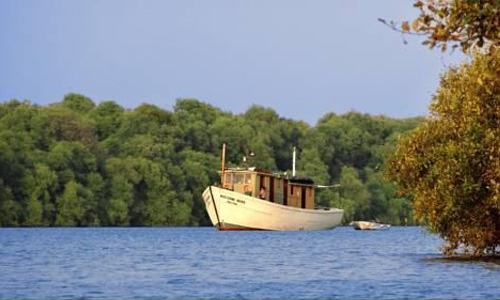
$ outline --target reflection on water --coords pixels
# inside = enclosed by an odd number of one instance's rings
[[[491,270],[495,270],[500,271],[500,257],[492,257],[494,256],[486,257],[460,256],[444,257],[438,256],[440,257],[425,258],[426,262],[431,263],[454,264],[469,264],[476,265],[487,268]]]
[[[500,264],[496,261],[465,261],[461,259],[443,259],[438,251],[442,241],[419,228],[394,227],[387,231],[363,232],[344,227],[330,231],[312,232],[219,232],[212,228],[79,228],[0,229],[0,298],[51,298],[176,298],[220,298],[233,299],[237,298],[296,299],[348,298],[500,298]]]

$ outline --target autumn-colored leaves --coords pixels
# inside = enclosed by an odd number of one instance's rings
[[[473,255],[499,254],[500,236],[500,77],[491,74],[500,74],[500,52],[486,54],[476,53],[472,62],[450,70],[445,74],[430,107],[431,116],[424,125],[418,128],[410,135],[400,141],[395,155],[389,160],[388,172],[390,177],[397,182],[403,195],[411,195],[416,216],[427,220],[431,230],[440,234],[447,242],[443,250],[447,254],[453,254],[458,250]]]
[[[387,23],[384,19],[378,19],[383,23],[398,31],[408,34],[424,35],[427,38],[421,43],[432,49],[436,48],[446,51],[450,47],[453,49],[459,48],[466,53],[475,48],[479,48],[489,52],[494,50],[500,45],[499,41],[500,35],[500,0],[417,0],[413,6],[419,10],[420,14],[416,19],[409,21],[404,21],[399,25],[394,22]]]
[[[447,242],[443,249],[445,254],[464,253],[474,255],[500,255],[500,49],[500,0],[417,0],[413,6],[420,10],[420,16],[412,21],[402,22],[399,29],[394,22],[387,24],[395,30],[408,34],[425,35],[424,45],[446,51],[449,45],[453,48],[459,48],[466,54],[471,56],[472,61],[450,69],[444,75],[430,106],[430,115],[425,123],[399,142],[396,152],[388,162],[388,176],[399,184],[401,195],[411,196],[416,217],[427,220],[430,230],[437,233]]]

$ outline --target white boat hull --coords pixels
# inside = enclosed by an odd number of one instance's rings
[[[285,231],[322,230],[332,229],[340,224],[343,214],[343,210],[332,208],[325,210],[304,209],[282,205],[259,199],[229,190],[213,186],[209,186],[203,193],[203,197],[208,214],[213,225],[221,230],[262,230]]]
[[[362,221],[354,221],[356,222],[352,222],[351,224],[355,230],[386,230],[390,229],[391,225],[389,224],[384,224],[372,222]]]

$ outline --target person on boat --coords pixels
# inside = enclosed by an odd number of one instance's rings
[[[259,198],[265,200],[266,200],[266,189],[265,187],[261,187],[259,193]]]

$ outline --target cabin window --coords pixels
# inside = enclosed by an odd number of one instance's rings
[[[235,184],[243,184],[244,182],[244,174],[235,174],[234,183]]]
[[[230,173],[226,173],[225,176],[225,184],[231,184],[232,178],[232,174]]]
[[[251,174],[246,174],[245,177],[245,184],[251,184]]]
[[[295,186],[291,185],[291,193],[293,196],[294,192],[294,187]]]

